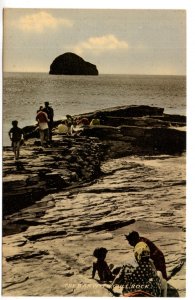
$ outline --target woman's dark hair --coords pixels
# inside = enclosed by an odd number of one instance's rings
[[[133,241],[131,240],[135,241],[133,240],[137,241],[139,238],[139,233],[137,231],[133,231],[127,235],[125,235],[125,236],[128,241]]]

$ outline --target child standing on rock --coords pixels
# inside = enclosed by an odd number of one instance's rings
[[[10,140],[12,141],[12,145],[15,157],[15,160],[18,160],[19,158],[20,152],[20,148],[22,143],[23,137],[23,133],[22,129],[18,127],[18,122],[19,121],[15,120],[11,122],[13,127],[10,129],[9,134]]]
[[[110,281],[114,279],[114,276],[113,276],[111,271],[106,261],[105,262],[106,255],[108,251],[106,248],[100,247],[102,248],[96,248],[93,253],[93,256],[97,258],[97,261],[93,263],[92,278],[94,278],[97,270],[100,280],[101,281]]]

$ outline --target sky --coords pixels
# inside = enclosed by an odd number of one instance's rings
[[[80,56],[85,60],[95,64],[100,74],[133,74],[186,75],[186,9],[113,9],[77,8],[75,9],[63,8],[48,9],[44,8],[4,8],[3,19],[3,70],[6,72],[49,72],[50,65],[56,57],[66,52],[72,52]]]

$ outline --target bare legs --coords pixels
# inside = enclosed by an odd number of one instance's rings
[[[13,149],[16,161],[17,160],[19,159],[20,151],[20,141],[16,141],[18,142],[13,142]]]
[[[40,130],[40,135],[41,145],[43,148],[46,143],[47,145],[48,140],[49,130],[47,129],[43,129],[45,130]]]

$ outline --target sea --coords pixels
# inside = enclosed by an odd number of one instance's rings
[[[132,75],[104,74],[96,76],[76,76],[50,75],[46,73],[3,73],[3,106],[2,110],[3,114],[3,146],[10,146],[10,141],[8,135],[12,120],[18,120],[20,128],[29,125],[35,125],[36,111],[45,101],[49,101],[54,110],[54,120],[64,119],[66,114],[75,115],[82,113],[92,112],[101,109],[124,105],[148,105],[152,106],[163,107],[165,113],[172,114],[186,115],[186,76],[172,76]]]

